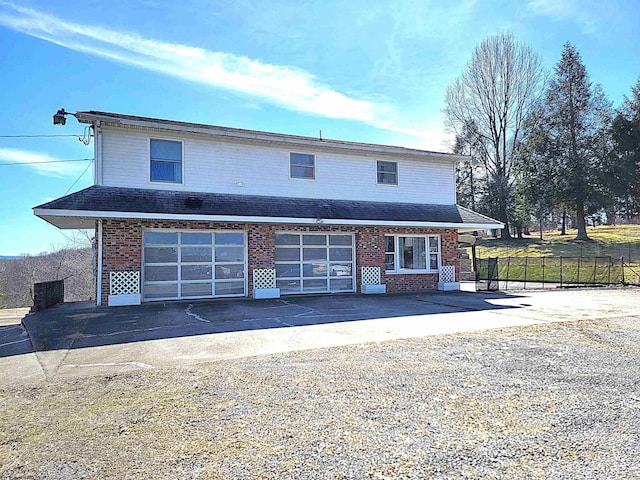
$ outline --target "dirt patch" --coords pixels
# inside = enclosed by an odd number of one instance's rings
[[[257,357],[175,369],[55,381],[0,390],[0,478],[86,479],[121,478],[303,478],[307,479],[458,478],[637,478],[640,474],[640,316],[396,341]]]

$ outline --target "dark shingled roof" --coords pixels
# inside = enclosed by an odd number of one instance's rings
[[[476,224],[501,226],[497,221],[456,205],[421,204],[297,198],[158,190],[100,186],[94,185],[83,190],[35,207],[35,209],[83,211],[92,212],[115,212],[225,216],[262,217],[316,218],[328,220],[339,220],[425,222],[453,224]]]

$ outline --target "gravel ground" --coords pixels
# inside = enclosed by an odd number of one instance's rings
[[[640,478],[640,316],[622,318],[507,329],[471,334],[432,337],[224,361],[182,369],[141,371],[134,374],[66,380],[0,390],[0,478],[85,479],[123,478],[300,479],[504,479],[609,479]]]

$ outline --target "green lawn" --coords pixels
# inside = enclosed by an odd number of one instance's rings
[[[622,278],[621,257],[625,260],[624,277],[627,282],[640,277],[640,225],[621,225],[619,226],[601,226],[588,228],[589,241],[575,241],[576,230],[568,230],[564,237],[557,231],[543,232],[543,242],[537,234],[520,239],[505,240],[495,239],[479,239],[476,250],[478,258],[512,257],[508,262],[500,260],[499,271],[500,277],[519,278],[525,279],[525,274],[527,281],[541,281],[543,277],[546,281],[560,277],[560,257],[563,257],[562,268],[563,281],[588,282],[596,280],[607,281],[611,279],[615,281]],[[612,269],[608,267],[609,262],[603,259],[590,261],[577,259],[577,257],[612,257]],[[543,267],[541,256],[545,258]]]

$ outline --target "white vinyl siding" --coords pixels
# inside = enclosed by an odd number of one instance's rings
[[[290,149],[225,142],[187,136],[181,137],[183,144],[183,184],[164,184],[149,182],[149,138],[176,140],[175,136],[150,135],[140,132],[109,129],[104,129],[102,142],[103,162],[101,183],[106,186],[113,186],[251,195],[393,202],[449,204],[455,204],[455,180],[453,164],[449,160],[388,159],[398,163],[398,169],[402,176],[400,188],[374,188],[377,182],[376,162],[383,159],[368,156],[319,151],[313,152],[315,157],[315,181],[290,181]]]

